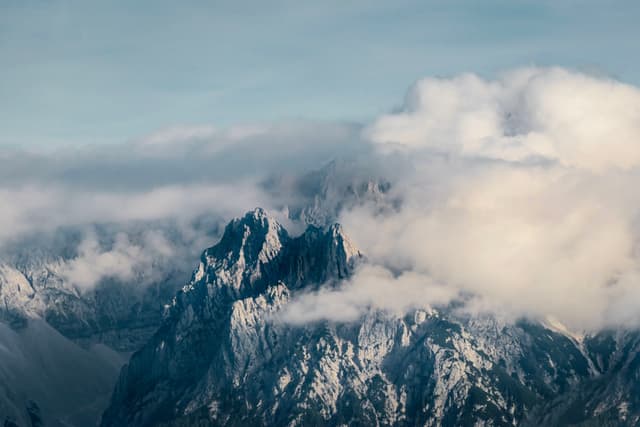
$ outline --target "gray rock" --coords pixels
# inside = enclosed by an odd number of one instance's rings
[[[323,229],[312,227],[295,239],[263,211],[258,209],[229,224],[219,244],[205,251],[190,283],[177,293],[164,324],[122,371],[110,404],[103,417],[102,426],[279,425],[408,425],[446,426],[469,425],[503,426],[521,424],[534,409],[598,375],[582,342],[544,325],[530,322],[506,323],[491,317],[464,318],[450,308],[417,310],[402,317],[374,310],[352,323],[321,322],[300,326],[286,324],[276,315],[297,293],[316,290],[324,286],[340,286],[340,280],[349,276],[362,257],[338,225]]]

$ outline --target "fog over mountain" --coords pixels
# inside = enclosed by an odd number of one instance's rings
[[[172,128],[117,146],[101,146],[43,152],[5,151],[0,159],[3,187],[0,191],[0,243],[5,245],[35,233],[50,233],[64,226],[83,230],[63,275],[78,287],[93,287],[103,276],[130,279],[137,270],[148,272],[155,261],[184,251],[166,234],[163,223],[171,222],[192,251],[207,245],[193,225],[202,216],[222,224],[252,207],[262,206],[286,222],[289,212],[313,202],[315,188],[308,172],[321,169],[332,160],[340,160],[331,185],[347,187],[357,180],[383,180],[391,185],[384,210],[379,199],[372,204],[340,205],[340,194],[329,195],[336,216],[384,277],[410,272],[454,295],[461,293],[474,295],[468,307],[473,310],[509,310],[514,317],[552,315],[579,329],[622,325],[636,326],[637,226],[637,168],[640,156],[639,90],[633,86],[560,68],[527,68],[507,72],[496,80],[485,80],[473,74],[441,79],[427,78],[411,86],[402,107],[365,125],[300,122],[218,129],[209,126]],[[99,242],[91,228],[97,224],[109,224],[113,234],[109,242]],[[129,235],[134,224],[146,224],[135,240]]]
[[[51,336],[51,345],[71,354],[84,371],[94,364],[102,369],[83,411],[68,417],[68,401],[53,402],[43,389],[59,386],[60,378],[42,375],[58,363],[31,359],[0,361],[1,378],[15,381],[7,372],[35,365],[32,378],[0,390],[0,418],[7,425],[80,425],[84,423],[109,425],[238,425],[244,422],[281,425],[346,424],[368,425],[525,425],[618,422],[611,425],[634,425],[640,418],[640,400],[626,397],[637,389],[638,331],[640,327],[640,194],[640,87],[563,68],[519,68],[489,80],[473,74],[419,80],[408,91],[401,105],[366,123],[291,121],[220,129],[209,125],[173,127],[117,145],[0,151],[0,350],[10,345],[30,353],[40,351],[37,336]],[[360,399],[366,403],[357,411],[351,406]],[[78,374],[71,383],[83,386]]]

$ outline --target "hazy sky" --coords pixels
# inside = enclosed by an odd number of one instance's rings
[[[402,103],[402,95],[413,81],[424,76],[446,76],[469,70],[489,77],[501,70],[516,66],[557,65],[609,75],[626,82],[640,84],[639,1],[528,1],[524,0],[454,1],[324,1],[320,2],[280,1],[81,1],[1,0],[0,5],[0,146],[37,147],[125,141],[162,128],[179,125],[210,124],[219,126],[296,118],[365,121]]]

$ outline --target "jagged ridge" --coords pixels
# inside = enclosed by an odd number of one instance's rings
[[[103,427],[122,425],[139,426],[164,425],[468,425],[513,425],[524,421],[529,410],[569,390],[593,372],[581,346],[570,337],[532,323],[507,324],[490,317],[462,319],[445,310],[418,310],[401,317],[373,310],[352,324],[317,323],[300,327],[284,324],[274,315],[299,293],[325,286],[339,286],[339,281],[352,273],[356,261],[363,258],[338,225],[325,229],[309,227],[303,235],[293,238],[260,208],[229,224],[219,244],[205,251],[190,283],[177,294],[162,327],[123,370],[110,405],[103,418]]]
[[[259,208],[228,224],[220,242],[213,247],[205,250],[190,282],[175,297],[164,324],[144,348],[133,356],[127,368],[123,370],[111,407],[105,414],[104,425],[116,425],[122,423],[149,425],[172,418],[178,412],[190,409],[198,393],[188,392],[194,388],[226,387],[234,382],[233,375],[216,375],[209,371],[212,367],[230,365],[236,367],[242,357],[225,346],[246,324],[253,315],[255,319],[263,317],[264,313],[287,300],[292,290],[319,286],[329,281],[347,277],[361,255],[336,224],[325,231],[311,225],[300,237],[291,238],[283,227]],[[237,349],[243,345],[231,343],[231,349]],[[132,410],[142,402],[143,410]]]

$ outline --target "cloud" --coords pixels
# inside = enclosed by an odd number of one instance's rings
[[[357,124],[302,121],[240,126],[220,130],[212,126],[190,126],[172,127],[120,144],[102,144],[48,151],[0,149],[0,182],[2,186],[11,188],[28,184],[40,185],[61,184],[72,188],[129,191],[147,190],[161,186],[217,182],[234,182],[238,180],[256,180],[275,172],[298,173],[319,167],[338,156],[353,157],[371,148],[359,136],[361,127]]]
[[[437,295],[473,295],[466,309],[539,318],[552,315],[575,329],[596,329],[609,326],[638,326],[640,262],[638,249],[640,202],[636,189],[640,184],[640,90],[624,84],[560,69],[522,69],[488,81],[470,74],[448,79],[424,79],[413,86],[401,111],[382,116],[364,130],[383,158],[404,159],[403,174],[392,183],[392,196],[401,201],[396,209],[381,211],[374,206],[359,206],[341,213],[342,224],[373,265],[423,279],[424,299],[412,299],[429,306],[434,282],[451,290]],[[348,285],[341,291],[302,297],[295,319],[343,318],[357,315],[365,305],[391,311],[407,296],[421,295],[399,284],[387,283],[396,292],[378,293],[380,282],[367,276],[372,285],[371,294],[361,298],[360,286]]]
[[[221,130],[208,126],[170,128],[120,145],[103,145],[49,152],[4,151],[0,153],[0,234],[0,240],[29,231],[68,225],[110,222],[145,221],[167,218],[193,218],[206,213],[215,213],[228,219],[256,206],[272,207],[273,194],[267,195],[261,183],[272,174],[297,175],[322,166],[335,157],[354,155],[369,148],[358,136],[359,127],[347,124],[301,122],[237,127]]]
[[[397,269],[415,271],[429,276],[456,289],[482,297],[495,304],[497,310],[514,310],[522,315],[541,316],[552,314],[575,327],[592,326],[606,321],[616,280],[634,271],[638,261],[635,256],[636,236],[633,223],[638,209],[615,195],[619,188],[616,180],[606,183],[571,174],[539,168],[526,169],[492,165],[465,177],[445,177],[446,194],[442,196],[422,190],[428,186],[407,189],[402,210],[392,215],[380,215],[361,210],[344,213],[343,224],[373,261]]]
[[[80,190],[54,184],[46,187],[30,186],[7,189],[0,189],[0,204],[5,208],[0,211],[0,241],[5,240],[29,233],[51,231],[63,226],[85,226],[97,223],[127,223],[137,221],[156,221],[171,218],[187,221],[204,214],[216,215],[226,218],[231,217],[251,206],[263,204],[270,207],[269,201],[264,197],[255,184],[248,182],[237,182],[233,185],[227,184],[187,185],[163,186],[145,191],[135,192],[123,192],[99,190]]]
[[[380,145],[402,147],[413,150],[426,148],[452,154],[510,161],[521,161],[534,157],[540,157],[557,162],[564,166],[596,171],[615,167],[625,169],[633,168],[640,163],[640,144],[637,139],[640,132],[639,89],[616,81],[593,77],[558,68],[546,69],[532,69],[515,70],[498,80],[486,81],[471,73],[450,79],[427,78],[416,83],[407,97],[403,111],[381,117],[366,130],[371,140]]]
[[[382,309],[393,314],[401,315],[412,309],[425,308],[448,303],[457,296],[455,289],[434,283],[429,276],[410,271],[394,276],[389,270],[379,266],[365,265],[357,271],[355,275],[338,289],[322,289],[316,292],[303,294],[297,297],[280,312],[281,319],[288,323],[301,324],[323,320],[347,322],[356,320],[371,309]]]
[[[170,128],[123,144],[46,153],[5,152],[0,155],[0,245],[28,234],[70,226],[114,225],[110,245],[96,244],[87,233],[67,266],[67,280],[87,289],[104,277],[127,279],[143,273],[157,260],[174,261],[164,253],[182,253],[186,247],[203,248],[202,229],[192,225],[204,216],[224,221],[258,205],[285,219],[288,205],[310,201],[317,212],[336,215],[370,262],[340,289],[300,295],[283,316],[295,323],[326,319],[349,321],[372,307],[396,313],[418,307],[446,304],[464,294],[467,310],[540,318],[551,315],[577,330],[640,325],[640,269],[639,248],[640,186],[640,89],[616,81],[557,68],[524,68],[487,80],[473,74],[419,81],[410,89],[402,108],[363,125],[307,122],[268,124],[221,129],[209,126]],[[348,204],[337,201],[349,187],[333,181],[353,182],[367,176],[390,185],[386,194]],[[158,239],[169,241],[167,252],[153,250],[155,244],[130,232],[131,223],[154,229],[150,224],[169,221],[180,226],[179,246],[163,228]],[[335,158],[353,159],[359,167],[342,166],[330,181],[309,173]]]
[[[299,196],[294,192],[278,192],[264,186],[267,179],[275,174],[294,176],[322,166],[335,157],[361,152],[369,147],[358,137],[359,127],[350,124],[302,122],[298,123],[280,123],[219,129],[212,126],[185,126],[169,128],[122,144],[79,147],[52,151],[0,150],[0,249],[6,247],[5,254],[19,248],[21,240],[44,241],[44,236],[66,228],[81,231],[72,259],[65,259],[64,276],[71,285],[88,290],[105,277],[140,283],[140,275],[161,263],[182,262],[182,259],[169,259],[158,252],[158,243],[139,237],[140,229],[156,230],[158,237],[169,241],[172,250],[192,255],[215,243],[213,232],[229,220],[257,206],[270,210],[283,222],[287,221],[285,208]],[[104,236],[96,239],[91,230],[100,225],[103,233],[109,233],[110,244],[103,244]],[[178,238],[171,236],[171,227],[179,227]],[[70,239],[61,239],[66,246]]]
[[[118,233],[112,249],[103,251],[95,236],[87,236],[78,247],[78,256],[65,263],[61,270],[61,275],[64,280],[71,285],[81,289],[93,288],[101,279],[111,278],[123,281],[131,281],[143,273],[151,271],[154,257],[159,255],[140,246],[132,245],[125,234]]]

